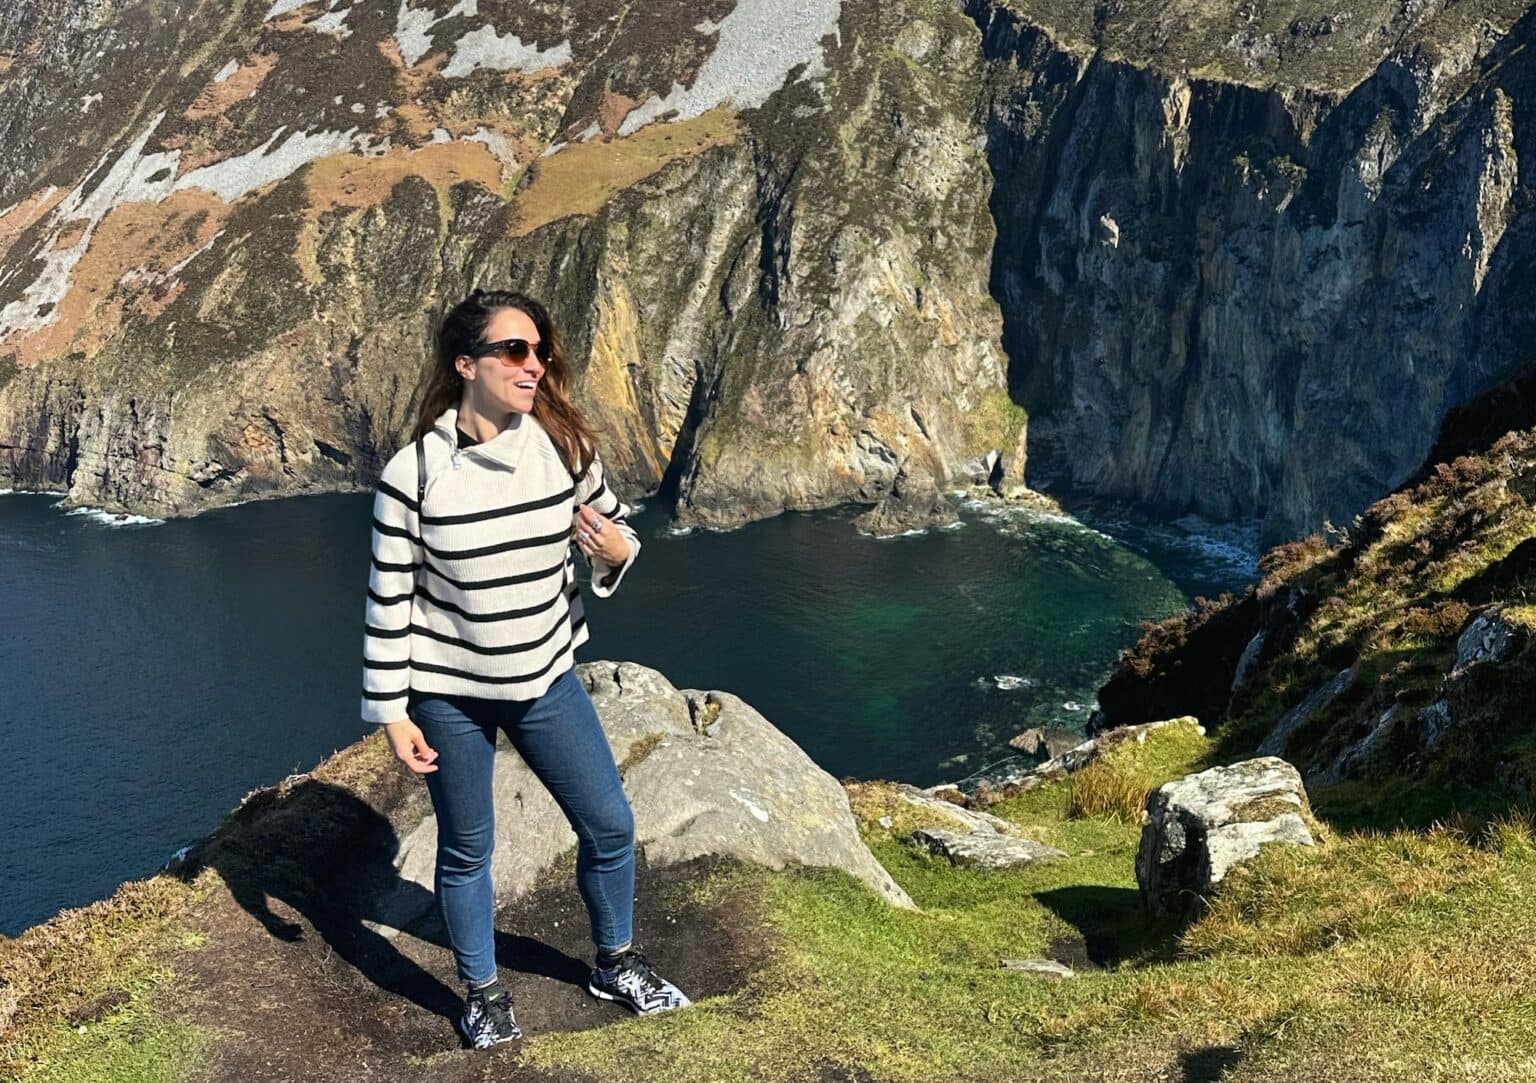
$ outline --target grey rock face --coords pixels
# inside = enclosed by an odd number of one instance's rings
[[[1314,690],[1281,718],[1259,746],[1257,751],[1264,756],[1277,756],[1286,752],[1286,745],[1293,733],[1347,689],[1354,682],[1355,672],[1352,667],[1339,672],[1324,685]]]
[[[993,869],[999,869],[1060,859],[1066,856],[1064,852],[1029,839],[987,831],[957,832],[934,828],[926,828],[913,831],[911,839],[914,844],[949,860],[951,864]]]
[[[1457,658],[1450,675],[1452,679],[1457,679],[1473,666],[1486,663],[1495,664],[1504,660],[1520,645],[1524,637],[1523,631],[1505,619],[1497,608],[1490,608],[1474,616],[1457,639]]]
[[[1232,48],[1252,31],[1250,8],[1208,6],[1192,21],[1179,9],[1085,8],[1080,29],[1064,6],[1025,0],[966,0],[994,66],[987,127],[999,236],[993,289],[1002,302],[1012,385],[1030,414],[1031,483],[1132,499],[1221,521],[1263,514],[1262,542],[1271,544],[1350,517],[1409,477],[1422,464],[1447,410],[1514,374],[1529,358],[1532,244],[1516,148],[1528,142],[1534,66],[1525,60],[1536,23],[1515,8],[1457,24],[1429,19],[1390,29],[1362,10],[1306,59],[1307,43],[1288,38],[1281,60]]]
[[[861,532],[878,536],[893,536],[912,531],[949,526],[961,521],[954,507],[944,496],[930,474],[914,479],[904,466],[897,474],[890,491],[875,507],[857,517],[853,524]]]
[[[666,864],[706,854],[722,854],[780,869],[790,863],[842,868],[861,879],[893,906],[913,907],[911,900],[863,845],[842,786],[748,704],[730,692],[675,689],[659,671],[630,662],[580,662],[576,668],[592,698],[621,771],[635,818],[637,846],[649,863]],[[502,742],[495,758],[496,825],[492,875],[497,897],[518,895],[577,841],[562,811],[516,752]],[[436,816],[429,814],[401,840],[395,862],[400,879],[431,890],[437,839]],[[422,891],[404,890],[379,905],[381,931],[399,928],[421,915]]]
[[[1068,730],[1051,727],[1033,727],[1014,736],[1008,743],[1012,747],[1029,755],[1042,755],[1048,759],[1058,757],[1081,743],[1081,735]]]
[[[1137,879],[1146,908],[1155,917],[1184,912],[1191,903],[1208,895],[1235,865],[1256,855],[1262,846],[1276,842],[1301,845],[1316,844],[1305,818],[1311,811],[1299,771],[1289,763],[1274,757],[1262,757],[1229,766],[1217,767],[1162,786],[1149,797],[1136,863]]]

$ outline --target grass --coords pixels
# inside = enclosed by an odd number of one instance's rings
[[[1526,980],[1536,952],[1525,928],[1536,891],[1536,845],[1528,822],[1504,821],[1475,838],[1451,830],[1329,833],[1317,848],[1271,847],[1230,877],[1210,910],[1186,929],[1152,926],[1144,916],[1131,869],[1140,829],[1125,813],[1129,794],[1203,765],[1211,747],[1191,727],[1170,727],[1104,758],[1101,811],[1066,779],[1001,801],[990,809],[1070,855],[1060,863],[1001,872],[956,868],[902,844],[909,822],[882,828],[868,817],[892,813],[872,784],[856,789],[853,803],[871,849],[922,909],[915,914],[886,907],[855,879],[831,870],[740,871],[732,882],[700,889],[751,891],[775,948],[770,963],[738,993],[709,1000],[675,1017],[533,1040],[527,1055],[539,1064],[583,1068],[612,1083],[653,1078],[798,1080],[826,1066],[861,1067],[877,1080],[906,1081],[1100,1078],[1110,1064],[1131,1080],[1190,1065],[1191,1050],[1227,1050],[1223,1080],[1389,1078],[1409,1064],[1426,1079],[1514,1079],[1536,1045],[1536,995]],[[1065,943],[1083,945],[1105,965],[1060,984],[1001,970],[1001,958],[1046,956]]]
[[[213,1037],[158,1010],[156,996],[174,975],[167,961],[175,952],[200,946],[179,920],[189,906],[207,895],[216,879],[211,872],[191,885],[165,875],[124,883],[111,898],[69,911],[0,945],[0,1033],[0,1073],[47,1083],[183,1079]]]
[[[1144,741],[1133,740],[1111,746],[1084,768],[1068,777],[1068,815],[1073,817],[1108,816],[1132,823],[1138,823],[1150,793],[1164,782],[1203,770],[1210,765],[1210,746],[1195,720],[1190,718],[1160,729],[1142,733]]]
[[[1536,841],[1529,820],[1503,819],[1480,831],[1326,831],[1318,848],[1271,847],[1229,875],[1209,909],[1188,927],[1149,922],[1132,874],[1141,827],[1130,813],[1138,794],[1210,763],[1216,746],[1184,722],[1109,746],[1093,768],[993,803],[988,810],[1068,855],[1059,862],[999,872],[957,867],[906,844],[904,834],[944,811],[915,810],[886,783],[851,784],[850,800],[866,843],[921,910],[890,908],[860,881],[839,870],[801,867],[778,872],[743,864],[689,886],[697,902],[746,901],[734,909],[770,947],[766,963],[737,990],[673,1015],[532,1038],[521,1055],[539,1066],[585,1070],[607,1083],[656,1079],[797,1081],[855,1065],[881,1082],[1177,1078],[1216,1063],[1224,1081],[1296,1078],[1323,1080],[1396,1078],[1409,1069],[1423,1079],[1515,1079],[1536,1046],[1536,996],[1526,978],[1536,964],[1528,917],[1536,892]],[[125,885],[112,899],[80,909],[0,946],[0,999],[18,1006],[2,1047],[7,1068],[32,1080],[171,1080],[185,1078],[214,1039],[158,1007],[178,952],[198,946],[180,918],[218,879],[211,871],[189,885],[163,876]],[[1071,981],[1053,982],[1000,968],[1002,958],[1063,957],[1078,967]],[[334,777],[368,777],[381,753],[370,744],[327,767]]]
[[[738,115],[726,106],[719,106],[696,117],[677,122],[648,125],[626,137],[569,144],[547,158],[538,159],[531,168],[527,185],[516,196],[517,217],[511,233],[521,237],[548,223],[573,215],[595,215],[619,192],[634,185],[676,161],[695,156],[711,148],[735,142],[739,134]]]

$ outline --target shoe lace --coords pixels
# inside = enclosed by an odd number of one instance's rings
[[[645,955],[638,950],[630,949],[621,954],[617,967],[620,973],[630,973],[642,988],[648,991],[659,991],[664,987]]]
[[[503,988],[493,997],[477,992],[474,997],[479,1001],[482,1010],[498,1032],[505,1033],[514,1026],[510,995]]]

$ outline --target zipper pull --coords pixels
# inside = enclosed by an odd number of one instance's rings
[[[454,469],[458,469],[461,464],[461,458],[460,449],[455,449],[452,453],[451,460],[451,464]]]

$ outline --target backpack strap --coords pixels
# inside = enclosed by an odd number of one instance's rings
[[[416,443],[416,454],[418,481],[417,492],[418,517],[424,496],[426,481],[425,471],[426,471],[425,461],[424,438],[417,438]]]

